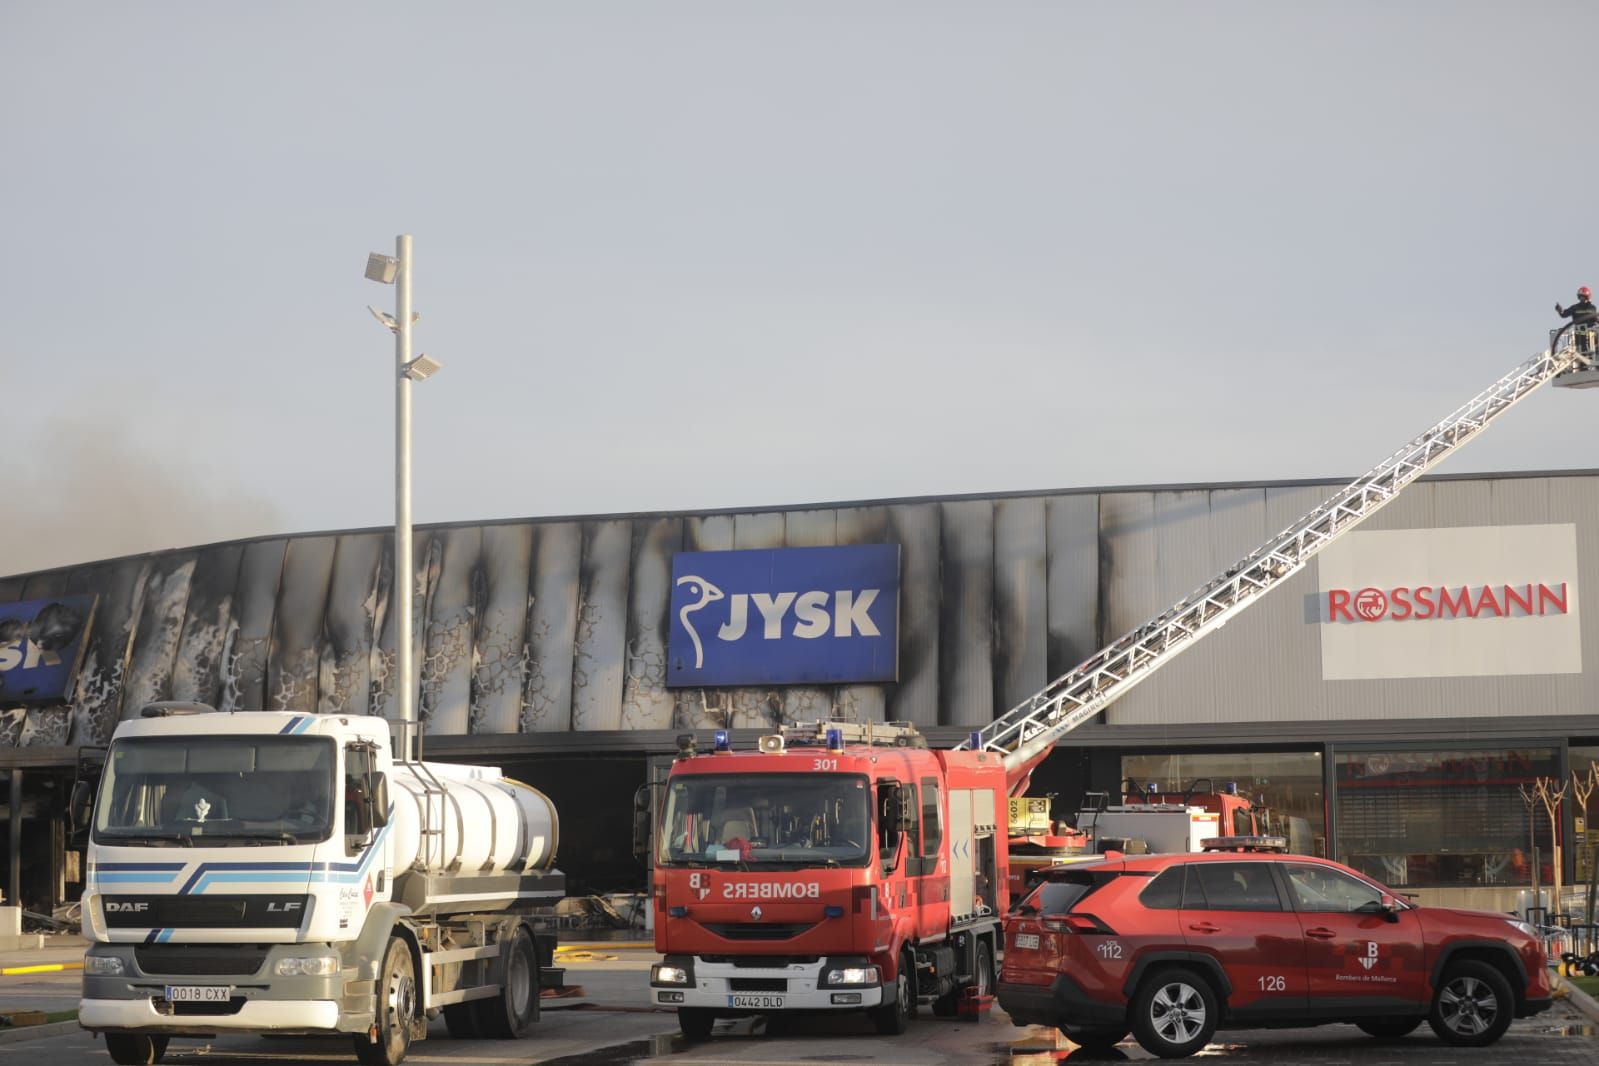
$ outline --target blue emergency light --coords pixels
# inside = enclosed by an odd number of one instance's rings
[[[969,733],[968,743],[973,750],[982,751],[981,736],[980,731],[973,731]]]
[[[841,751],[843,746],[842,730],[835,728],[829,728],[826,732],[826,740],[828,749],[832,751]]]
[[[714,747],[717,752],[726,752],[731,750],[730,737],[728,730],[716,730],[714,737]]]

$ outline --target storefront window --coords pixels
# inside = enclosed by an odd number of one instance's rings
[[[1391,886],[1424,887],[1531,884],[1531,849],[1538,848],[1543,883],[1552,878],[1549,820],[1541,805],[1531,812],[1517,789],[1558,773],[1557,751],[1547,748],[1408,751],[1336,752],[1337,860]]]
[[[1326,856],[1321,754],[1314,752],[1254,752],[1250,753],[1200,753],[1124,755],[1121,761],[1123,778],[1131,778],[1141,787],[1153,784],[1160,793],[1181,792],[1200,779],[1210,778],[1214,789],[1225,789],[1229,783],[1236,783],[1239,793],[1269,808],[1271,832],[1287,837],[1293,853]]]

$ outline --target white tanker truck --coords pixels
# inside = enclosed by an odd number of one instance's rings
[[[441,1010],[454,1037],[520,1038],[538,1018],[540,987],[560,985],[561,972],[552,966],[555,935],[535,926],[532,913],[564,895],[564,875],[553,868],[559,823],[553,805],[544,795],[489,768],[428,763],[393,757],[390,724],[381,718],[268,712],[218,713],[197,705],[154,705],[117,728],[96,793],[85,785],[73,795],[73,821],[90,827],[82,915],[92,945],[85,956],[79,1022],[102,1035],[116,1063],[157,1064],[172,1036],[212,1036],[221,1031],[291,1034],[350,1033],[360,1062],[395,1066]]]

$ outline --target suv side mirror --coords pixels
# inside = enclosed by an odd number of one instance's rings
[[[69,805],[69,822],[71,830],[76,834],[88,831],[92,818],[95,788],[93,783],[87,780],[78,780],[74,785]]]
[[[644,861],[649,853],[652,824],[650,788],[648,784],[638,786],[633,798],[632,848],[634,857]]]

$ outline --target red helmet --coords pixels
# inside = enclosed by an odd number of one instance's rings
[[[1589,298],[1591,294],[1590,288],[1586,286],[1581,286],[1578,291],[1578,296],[1583,299]]]

